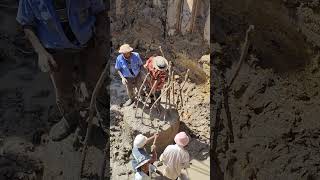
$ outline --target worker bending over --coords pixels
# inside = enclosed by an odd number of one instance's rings
[[[151,137],[147,138],[147,137],[141,134],[137,135],[134,141],[133,149],[132,150],[132,154],[133,158],[132,163],[135,173],[135,180],[151,180],[151,175],[154,171],[155,172],[159,174],[161,175],[163,174],[159,171],[157,169],[153,164],[157,159],[156,146],[154,145],[151,146],[152,154],[151,156],[146,152],[145,145],[151,142],[154,138],[158,137],[157,133]]]
[[[148,84],[147,88],[149,91],[153,88],[152,87],[156,80],[157,82],[154,89],[152,93],[151,100],[151,104],[153,104],[156,99],[161,95],[161,91],[165,83],[167,77],[167,73],[166,71],[168,67],[168,62],[164,57],[160,56],[152,56],[147,60],[145,65],[144,66],[149,74],[150,72],[150,77],[148,80]]]

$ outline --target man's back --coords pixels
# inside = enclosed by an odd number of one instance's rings
[[[189,154],[186,150],[176,144],[174,145],[170,145],[165,149],[163,153],[160,157],[160,160],[163,161],[166,166],[167,166],[165,174],[169,177],[174,179],[180,175],[182,169],[188,165],[190,159]]]

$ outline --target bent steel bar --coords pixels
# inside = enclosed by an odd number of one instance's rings
[[[144,79],[144,80],[138,91],[138,96],[136,100],[136,107],[135,116],[136,118],[137,108],[138,110],[138,105],[141,95],[140,95],[142,88],[144,85],[147,79],[150,74],[149,72],[148,72]]]
[[[167,94],[167,91],[170,87],[171,89],[172,84],[168,86],[164,91],[165,92],[161,94],[153,104],[150,109],[149,112],[149,117],[151,114],[151,112],[156,103],[161,99],[162,96],[163,98],[163,95]]]
[[[149,98],[153,91],[156,86],[156,85],[158,81],[159,80],[156,80],[153,85],[144,103],[142,110],[142,116],[141,117],[143,121],[143,111],[146,105],[148,100],[149,100]]]

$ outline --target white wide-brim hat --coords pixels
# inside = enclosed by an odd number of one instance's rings
[[[129,44],[123,44],[122,46],[121,44],[119,51],[117,52],[122,53],[126,53],[134,51],[133,50],[132,46],[131,48]]]
[[[153,57],[152,64],[153,62],[153,67],[157,69],[157,70],[164,71],[168,68],[168,62],[164,57],[160,56],[155,56],[157,57]]]
[[[140,148],[144,147],[147,141],[147,137],[141,134],[140,134],[136,136],[134,140],[134,144],[133,142],[134,147]]]

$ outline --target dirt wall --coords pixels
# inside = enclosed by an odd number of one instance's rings
[[[315,49],[319,47],[319,37],[320,33],[319,16],[319,10],[318,1],[288,1],[274,0],[270,1],[264,0],[260,1],[244,0],[237,1],[227,0],[225,1],[217,1],[216,5],[214,20],[214,37],[217,42],[226,43],[237,41],[238,45],[243,40],[245,31],[249,24],[255,25],[255,33],[253,38],[253,49],[261,60],[261,64],[265,67],[274,67],[275,70],[286,71],[299,68],[307,63],[308,59]]]

